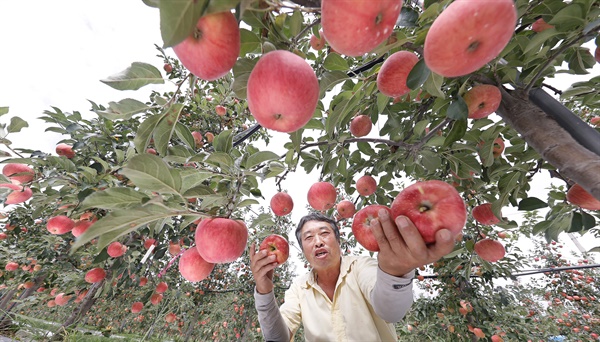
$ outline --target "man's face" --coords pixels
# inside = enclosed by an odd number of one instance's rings
[[[341,249],[335,235],[333,228],[329,223],[320,221],[309,221],[304,224],[301,230],[302,249],[305,256],[310,265],[317,271],[339,268],[341,253]]]

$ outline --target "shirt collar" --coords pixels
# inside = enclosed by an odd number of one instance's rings
[[[340,272],[339,279],[342,279],[350,272],[352,265],[356,262],[357,258],[356,256],[342,256],[341,259]],[[307,273],[306,277],[306,281],[302,282],[302,287],[306,289],[310,287],[313,287],[317,285],[316,276],[314,269]]]

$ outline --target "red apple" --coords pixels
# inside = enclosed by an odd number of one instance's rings
[[[94,268],[87,272],[84,278],[86,282],[91,283],[96,283],[102,281],[106,276],[106,272],[103,268],[97,267],[98,268]]]
[[[365,175],[363,176],[357,180],[356,184],[356,188],[359,194],[366,197],[372,195],[377,189],[377,183],[375,179],[371,176],[369,175]]]
[[[5,266],[5,270],[8,271],[14,271],[18,269],[19,268],[19,264],[15,262],[8,262]]]
[[[272,197],[270,202],[270,206],[274,214],[278,216],[284,216],[290,213],[293,209],[294,204],[292,197],[288,193],[282,192],[278,192]]]
[[[61,306],[65,306],[69,301],[71,297],[72,296],[68,296],[63,293],[61,293],[57,295],[56,296],[54,300],[55,300],[56,305]]]
[[[50,309],[51,308],[56,306],[56,304],[55,300],[51,300],[47,302],[47,305]]]
[[[0,240],[4,240],[7,239],[8,235],[6,233],[0,232]]]
[[[372,50],[387,39],[392,33],[402,7],[402,0],[353,1],[341,0],[321,0],[321,20],[324,36],[327,41],[335,51],[348,56],[360,56]]]
[[[503,239],[508,237],[508,234],[505,232],[498,232],[498,237]]]
[[[532,30],[535,32],[541,32],[551,28],[554,28],[554,26],[547,23],[545,21],[543,18],[538,18],[532,25]]]
[[[502,96],[500,90],[495,86],[487,84],[473,86],[468,92],[464,94],[463,98],[468,107],[468,117],[472,119],[478,119],[486,117],[497,110],[501,102]]]
[[[0,188],[8,188],[14,190],[8,194],[4,203],[7,205],[12,204],[19,204],[24,202],[30,199],[33,195],[32,191],[29,187],[25,187],[20,185],[9,183],[1,183]]]
[[[167,323],[171,323],[175,321],[176,319],[176,315],[174,313],[170,313],[165,316],[165,320]]]
[[[505,148],[505,145],[503,140],[501,140],[503,139],[499,137],[494,140],[494,144],[492,150],[493,157],[496,158],[500,157]]]
[[[144,241],[144,248],[147,249],[149,249],[153,244],[156,248],[157,244],[156,239],[150,238],[149,238]]]
[[[282,265],[289,257],[289,245],[287,240],[283,236],[276,234],[271,234],[264,239],[259,246],[259,250],[267,250],[267,256],[275,255],[278,265]]]
[[[249,77],[247,87],[247,102],[251,113],[259,124],[266,128],[281,132],[291,133],[301,128],[312,118],[319,98],[319,86],[317,78],[311,66],[303,59],[294,53],[283,50],[275,50],[263,55],[254,67]]]
[[[140,286],[144,286],[146,285],[148,281],[147,277],[140,277],[139,287]]]
[[[163,295],[158,293],[152,294],[150,301],[152,305],[157,305],[162,301],[163,297]]]
[[[456,189],[449,184],[438,180],[429,180],[415,183],[401,191],[394,200],[391,206],[392,219],[395,219],[401,215],[405,216],[413,222],[423,238],[425,243],[431,243],[435,242],[435,235],[438,230],[443,229],[448,229],[452,234],[456,235],[460,234],[466,221],[467,215],[465,204]]]
[[[356,137],[361,137],[365,136],[369,134],[372,128],[372,122],[371,118],[367,115],[358,115],[352,119],[350,123],[350,133]]]
[[[171,64],[167,63],[165,63],[163,67],[163,69],[164,69],[166,73],[171,73],[173,70],[173,68]]]
[[[217,105],[215,108],[216,114],[220,116],[225,116],[227,112],[227,110],[224,106],[220,105]]]
[[[482,259],[489,262],[495,262],[501,259],[505,256],[505,249],[503,245],[499,242],[488,238],[480,240],[475,243],[474,250],[477,255]]]
[[[74,223],[74,226],[71,232],[73,236],[77,237],[83,234],[94,222],[87,220],[79,220]]]
[[[336,206],[337,213],[338,213],[341,218],[345,218],[345,219],[353,217],[356,212],[356,208],[354,203],[352,201],[346,200],[341,200]]]
[[[59,235],[64,234],[71,231],[75,227],[75,222],[70,218],[64,215],[61,215],[50,218],[47,223],[47,230],[52,234]]]
[[[133,313],[138,313],[142,311],[143,307],[143,303],[141,302],[135,302],[132,304],[131,311]]]
[[[331,183],[327,182],[317,182],[312,185],[309,189],[307,195],[307,199],[309,204],[313,209],[321,211],[330,209],[335,205],[337,198],[337,192],[335,187]]]
[[[202,220],[198,225],[196,229],[195,236],[196,247],[200,255],[206,261],[212,263],[226,263],[234,261],[240,257],[244,252],[247,245],[248,235],[248,231],[243,221],[216,217],[218,218],[207,218]]]
[[[198,78],[209,81],[215,80],[227,74],[233,67],[237,60],[240,50],[240,33],[237,20],[231,12],[220,12],[202,16],[199,20],[193,33],[180,43],[172,48],[173,50],[184,66]]]
[[[591,124],[598,127],[599,125],[600,127],[600,116],[596,116],[592,118],[591,117],[590,122]],[[597,52],[599,51],[597,48]]]
[[[486,225],[494,225],[502,221],[497,217],[496,217],[492,211],[492,207],[491,203],[486,203],[477,206],[473,208],[472,213],[474,219],[481,224]]]
[[[600,210],[600,201],[594,197],[582,187],[578,184],[574,184],[567,192],[566,197],[567,201],[574,205],[578,206],[584,209],[591,210]]]
[[[110,244],[107,249],[107,253],[110,257],[115,258],[119,257],[125,254],[128,248],[119,242],[115,241]]]
[[[214,139],[214,134],[210,132],[207,132],[205,135],[206,139],[208,143],[212,143]]]
[[[181,251],[181,245],[178,243],[170,241],[169,244],[168,250],[170,255],[174,256],[178,255]]]
[[[427,34],[424,45],[424,56],[426,65],[434,72],[445,77],[456,77],[469,74],[479,69],[499,55],[513,35],[517,19],[517,13],[513,0],[478,1],[464,0],[456,0],[449,5],[434,21]]]
[[[56,146],[56,153],[60,156],[64,156],[69,159],[73,158],[75,155],[75,153],[70,145],[63,143],[61,143]]]
[[[11,181],[18,183],[18,184],[31,182],[33,180],[35,173],[33,169],[28,166],[24,164],[8,163],[3,167],[2,172],[3,175],[11,179]]]
[[[184,252],[180,258],[179,263],[179,271],[182,276],[187,280],[191,282],[196,282],[206,279],[215,267],[215,263],[210,263],[204,260],[198,252],[198,249],[194,247],[188,249]]]
[[[311,47],[315,50],[322,50],[325,46],[325,44],[326,42],[321,30],[320,35],[321,36],[311,35],[310,40],[309,42]]]
[[[203,146],[203,138],[201,133],[197,131],[193,131],[192,133],[191,131],[192,136],[193,136],[196,148],[199,148]]]
[[[396,98],[404,95],[410,92],[410,89],[407,85],[407,81],[409,73],[420,59],[412,52],[406,51],[398,51],[389,56],[384,62],[377,76],[377,89],[383,94],[387,96]]]
[[[146,153],[156,155],[158,154],[157,151],[153,148],[147,148],[146,151]]]
[[[156,293],[163,293],[167,291],[168,289],[168,284],[165,282],[160,282],[156,287],[155,289]]]
[[[352,227],[352,231],[357,241],[366,249],[373,252],[379,251],[379,247],[376,239],[371,230],[370,221],[377,218],[381,209],[385,209],[391,215],[391,209],[382,205],[373,204],[365,207],[358,211],[354,216]]]

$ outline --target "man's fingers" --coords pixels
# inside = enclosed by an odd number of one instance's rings
[[[253,242],[250,247],[250,257],[253,257],[256,252],[255,246],[256,248],[256,244],[257,243]]]
[[[436,241],[433,245],[429,246],[429,251],[431,256],[435,261],[448,254],[454,249],[455,243],[454,237],[450,231],[446,229],[442,229],[436,232]]]
[[[380,249],[380,251],[389,250],[390,248],[388,241],[384,233],[383,228],[381,225],[380,220],[376,219],[374,219],[370,221],[370,225],[372,233],[376,240]]]
[[[414,224],[407,217],[403,216],[398,216],[395,221],[398,230],[407,247],[411,251],[411,255],[418,259],[427,257],[427,248],[422,236]]]

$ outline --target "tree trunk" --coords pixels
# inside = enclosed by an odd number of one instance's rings
[[[560,173],[581,186],[593,196],[600,200],[600,156],[592,152],[581,145],[552,118],[529,100],[527,95],[524,91],[519,89],[509,92],[500,87],[502,94],[502,102],[497,112],[505,122],[518,132],[526,142],[540,154],[542,158],[558,169]]]
[[[38,289],[45,279],[46,275],[47,274],[43,273],[34,278],[34,285],[28,289],[22,292],[17,301],[10,302],[17,290],[17,289],[10,290],[0,304],[0,330],[5,329],[12,325],[12,317],[10,314],[13,309],[14,309],[18,302],[24,300],[30,296]]]
[[[193,318],[189,323],[189,325],[187,329],[183,340],[187,342],[190,339],[191,335],[194,330],[194,328],[197,324],[199,313],[199,309],[196,309],[194,313],[194,317]]]
[[[98,290],[102,288],[106,280],[106,278],[101,281],[93,284],[92,284],[86,295],[80,304],[54,334],[53,340],[61,340],[65,331],[72,326],[76,324],[84,317],[94,304],[96,300],[96,294]]]

